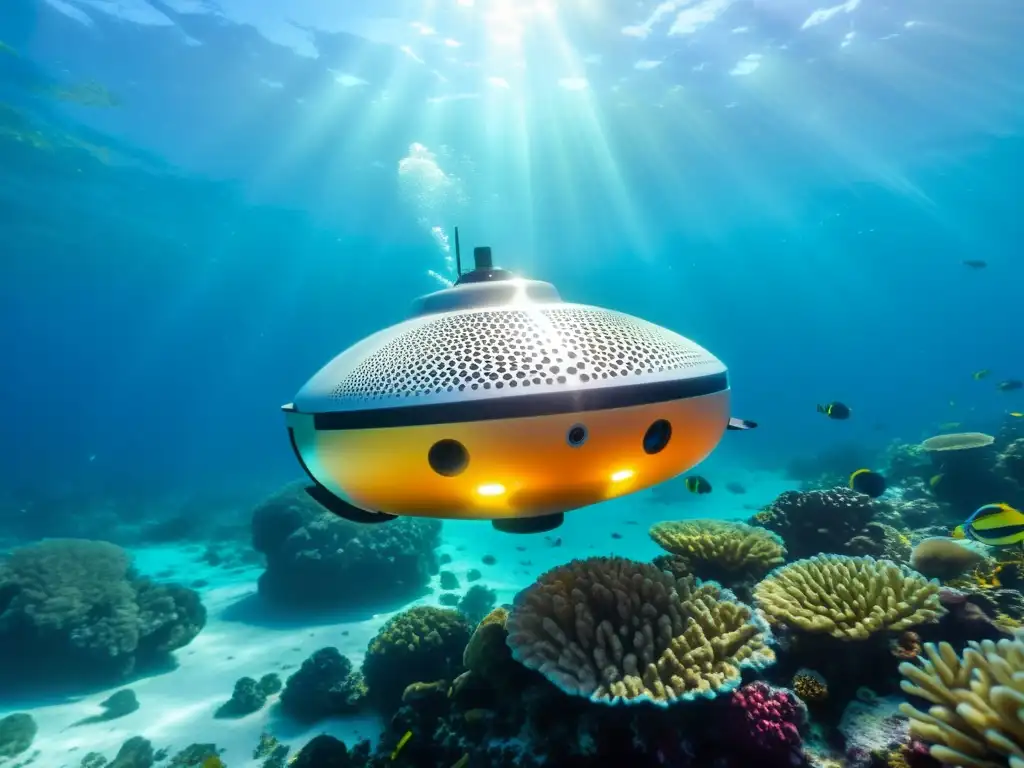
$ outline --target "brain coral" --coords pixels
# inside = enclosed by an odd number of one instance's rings
[[[700,696],[709,698],[738,686],[743,667],[760,668],[774,662],[774,654],[767,646],[767,627],[756,621],[751,610],[714,584],[697,585],[692,577],[678,579],[652,565],[615,557],[597,557],[569,562],[542,575],[535,584],[518,594],[507,622],[508,644],[518,662],[541,673],[567,693],[610,704],[648,701],[662,706]]]
[[[901,685],[904,691],[927,700],[932,704],[926,714],[904,702],[899,709],[910,718],[910,734],[932,744],[930,754],[944,764],[988,768],[1024,768],[1024,642],[1019,638],[1014,640],[971,642],[960,658],[948,643],[924,644],[924,655],[915,663],[905,662],[899,666],[904,679]]]
[[[758,577],[785,561],[786,549],[781,537],[771,531],[740,522],[710,519],[659,522],[650,527],[649,534],[656,543],[668,552],[687,561],[694,572],[701,577],[728,580],[746,576]]]
[[[28,684],[47,676],[69,681],[117,681],[140,665],[161,660],[170,652],[190,643],[204,626],[206,615],[197,593],[181,586],[159,584],[137,577],[125,550],[106,542],[70,539],[55,539],[14,550],[0,565],[0,678]]]
[[[939,585],[926,579],[907,567],[869,557],[818,556],[792,563],[776,570],[756,586],[754,592],[757,602],[772,623],[783,624],[813,633],[826,633],[843,640],[862,640],[879,631],[895,631],[919,624],[934,621],[946,612],[939,603]]]

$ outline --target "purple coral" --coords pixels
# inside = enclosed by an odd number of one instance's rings
[[[748,684],[733,692],[728,701],[728,719],[730,736],[741,752],[757,759],[759,765],[772,766],[799,765],[802,759],[802,742],[800,730],[806,721],[806,707],[790,690],[773,687],[761,681],[756,681]]]

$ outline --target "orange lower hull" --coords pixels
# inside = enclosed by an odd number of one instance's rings
[[[398,515],[461,519],[492,519],[539,516],[567,511],[647,488],[687,471],[708,456],[720,442],[729,418],[729,391],[710,395],[633,407],[546,416],[395,428],[319,431],[314,428],[312,415],[292,412],[287,417],[300,455],[310,472],[326,488],[361,509]],[[455,440],[465,446],[470,461],[456,477],[438,475],[426,459],[431,446],[442,439]],[[672,424],[672,437],[661,452],[650,455],[643,450],[644,433],[659,418]],[[565,435],[575,424],[585,425],[589,436],[581,447],[570,446]]]

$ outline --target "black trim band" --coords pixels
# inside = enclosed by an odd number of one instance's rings
[[[314,414],[314,429],[321,431],[370,429],[429,425],[551,415],[621,408],[705,396],[728,389],[728,375],[723,372],[695,378],[645,384],[636,384],[532,395],[495,398],[479,401],[322,413]]]

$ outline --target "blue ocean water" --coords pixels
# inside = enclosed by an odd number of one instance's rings
[[[1009,410],[1024,410],[1021,392],[1000,392],[995,382],[1024,378],[1021,301],[1024,230],[1017,171],[1024,167],[1023,7],[1012,0],[836,0],[677,0],[629,3],[540,0],[275,4],[260,0],[8,0],[0,12],[0,397],[8,406],[0,439],[0,542],[13,546],[45,536],[76,535],[78,516],[138,521],[181,512],[240,523],[255,503],[299,475],[279,410],[315,370],[356,340],[404,318],[413,299],[451,281],[454,226],[466,247],[490,245],[500,266],[556,285],[565,300],[622,310],[677,331],[713,351],[730,367],[734,415],[759,421],[758,431],[729,435],[700,471],[721,488],[732,479],[747,485],[748,495],[679,496],[672,515],[643,495],[571,515],[559,534],[571,550],[652,557],[645,526],[657,518],[707,515],[742,519],[793,484],[784,475],[789,464],[851,443],[868,456],[895,440],[918,442],[952,421],[965,431],[995,432]],[[488,527],[446,523],[446,546],[479,554],[510,546]],[[561,559],[549,547],[494,583],[503,600]],[[816,414],[817,403],[850,403],[856,417],[841,423]],[[170,556],[148,570],[188,568]]]

